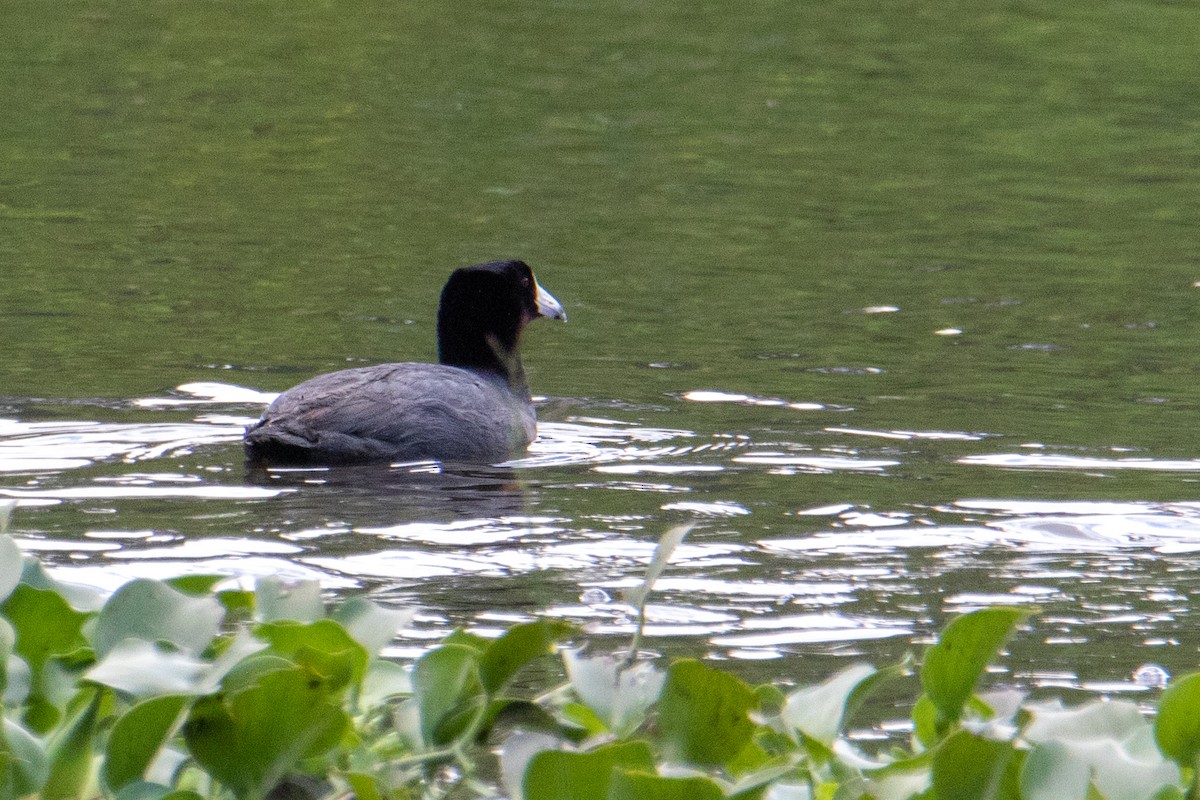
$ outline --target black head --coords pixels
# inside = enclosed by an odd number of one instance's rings
[[[520,334],[529,322],[541,316],[566,320],[561,304],[538,285],[529,266],[521,260],[493,262],[459,269],[452,273],[442,292],[438,312],[439,363],[498,373],[512,385],[525,384],[518,354]]]

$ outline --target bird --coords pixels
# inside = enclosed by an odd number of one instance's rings
[[[521,455],[536,436],[536,415],[518,348],[526,324],[541,317],[566,321],[566,314],[560,302],[538,284],[530,267],[522,260],[502,260],[453,270],[441,293],[437,316],[438,363],[387,363],[318,375],[284,392],[271,403],[257,422],[247,428],[242,441],[249,466],[336,465],[430,460],[469,464],[496,464]]]

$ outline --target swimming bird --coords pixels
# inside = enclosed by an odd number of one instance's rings
[[[561,303],[539,286],[528,264],[516,259],[460,268],[451,274],[441,294],[437,317],[438,363],[391,363],[339,371],[314,377],[279,395],[244,435],[244,448],[250,464],[339,464],[428,460],[482,464],[501,462],[522,454],[536,436],[536,418],[519,351],[521,333],[527,324],[538,317],[566,320]]]

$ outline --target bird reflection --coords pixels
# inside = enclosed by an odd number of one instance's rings
[[[387,469],[379,466],[343,466],[323,468],[277,468],[247,467],[247,481],[255,485],[297,490],[284,501],[295,508],[311,508],[316,517],[329,508],[330,495],[336,492],[339,515],[350,517],[356,504],[361,504],[363,516],[376,521],[389,512],[400,512],[407,516],[491,517],[524,512],[526,505],[526,487],[512,468],[474,465],[447,465],[432,461],[390,465]]]

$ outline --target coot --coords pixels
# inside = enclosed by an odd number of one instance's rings
[[[566,320],[561,303],[538,285],[528,264],[512,259],[463,268],[452,273],[441,294],[437,323],[439,363],[394,363],[344,370],[315,377],[283,393],[268,407],[260,420],[247,429],[243,443],[250,464],[337,464],[434,459],[448,462],[497,463],[523,453],[536,434],[535,414],[518,349],[523,328],[538,316]]]

